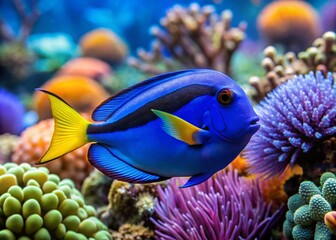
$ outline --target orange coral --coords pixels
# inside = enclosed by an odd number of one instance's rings
[[[260,181],[261,189],[262,192],[264,197],[267,202],[273,202],[273,206],[276,208],[287,202],[288,196],[284,190],[284,186],[287,180],[291,178],[296,175],[302,175],[302,169],[300,166],[296,165],[292,168],[287,168],[281,175],[272,177],[267,179],[263,180]]]
[[[59,96],[75,109],[80,112],[91,113],[93,109],[110,95],[95,81],[89,78],[84,77],[80,76],[75,76],[69,75],[67,76],[59,76],[52,79],[42,86],[41,88],[52,92]],[[50,118],[52,117],[51,113],[50,104],[48,98],[46,94],[39,92],[35,92],[33,100],[34,108],[38,115],[40,120]]]
[[[35,125],[26,129],[21,135],[17,144],[14,149],[14,153],[12,157],[12,161],[19,164],[24,162],[33,163],[39,160],[48,149],[54,128],[54,123],[53,119],[48,119],[42,121]],[[89,174],[91,172],[92,168],[87,159],[88,144],[78,149],[61,157],[55,161],[44,164],[43,166],[47,167],[51,172],[56,174],[63,178],[71,178],[76,184],[79,187],[83,181]],[[88,114],[83,116],[88,118]]]
[[[300,1],[285,0],[283,1],[275,1],[267,5],[260,13],[258,19],[258,27],[262,35],[265,37],[269,44],[282,43],[288,50],[299,51],[304,49],[311,45],[313,41],[318,35],[320,31],[319,21],[317,12],[306,2]]]
[[[80,58],[72,59],[63,66],[58,73],[58,75],[75,75],[87,77],[100,81],[100,82],[104,80],[104,79],[112,74],[112,70],[110,66],[106,63],[105,62],[98,59],[87,57],[82,57]]]
[[[245,158],[244,158],[240,155],[238,155],[230,164],[233,169],[237,169],[239,175],[247,176],[248,174],[248,163]]]
[[[97,29],[87,33],[81,38],[80,43],[81,50],[83,56],[98,58],[109,62],[116,63],[120,62],[126,57],[128,53],[128,49],[126,45],[115,33],[108,29],[100,28],[102,29]]]
[[[295,175],[302,175],[302,168],[296,165],[292,168],[288,168],[280,175],[265,179],[259,177],[259,175],[249,174],[248,171],[249,165],[245,158],[240,155],[230,164],[233,169],[237,169],[239,175],[249,177],[247,178],[253,179],[260,178],[260,184],[262,193],[267,203],[273,202],[274,208],[280,207],[283,203],[286,203],[288,196],[284,190],[284,186],[287,180],[288,180]],[[230,167],[226,169],[231,169]]]

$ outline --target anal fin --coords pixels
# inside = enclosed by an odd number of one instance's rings
[[[180,188],[184,188],[193,186],[201,183],[205,181],[210,178],[213,174],[214,173],[207,173],[205,174],[201,174],[195,175],[189,178],[187,182],[182,186],[180,186]]]
[[[108,176],[114,179],[131,183],[147,183],[159,181],[166,179],[165,177],[160,176],[149,173],[144,172],[132,166],[120,159],[115,156],[108,148],[109,147],[99,144],[92,144],[89,149],[88,157],[91,164],[103,173]]]

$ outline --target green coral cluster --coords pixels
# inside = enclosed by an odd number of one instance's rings
[[[320,187],[316,186],[312,181],[305,181],[300,184],[299,191],[288,199],[288,207],[289,209],[286,214],[286,219],[283,225],[283,231],[285,236],[288,240],[292,239],[297,240],[316,239],[325,240],[332,239],[333,235],[324,222],[324,216],[329,212],[336,209],[336,175],[330,172],[325,172],[320,179]]]
[[[7,240],[49,239],[97,239],[99,240],[112,239],[105,225],[95,217],[95,210],[92,206],[86,205],[80,192],[76,189],[74,183],[68,179],[61,180],[56,174],[49,174],[49,170],[43,167],[37,168],[25,163],[18,165],[14,163],[7,163],[0,166],[0,239]]]

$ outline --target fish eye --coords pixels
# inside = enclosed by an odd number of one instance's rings
[[[226,106],[232,103],[234,94],[233,93],[230,89],[224,89],[220,90],[217,96],[217,100],[221,105]]]

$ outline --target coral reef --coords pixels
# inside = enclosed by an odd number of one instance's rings
[[[94,169],[90,174],[84,181],[81,188],[81,191],[83,195],[86,202],[87,203],[95,207],[96,209],[104,207],[108,205],[108,195],[113,179],[110,178],[105,175],[96,169]]]
[[[64,65],[58,72],[57,74],[60,75],[74,75],[87,77],[93,79],[94,79],[100,82],[104,82],[104,80],[112,75],[112,70],[110,66],[106,63],[105,62],[98,59],[87,57],[79,57],[81,58],[76,58],[71,60]]]
[[[74,183],[68,179],[61,180],[57,175],[49,174],[48,168],[35,168],[26,163],[19,165],[12,163],[7,163],[0,166],[0,239],[86,239],[91,238],[98,239],[112,239],[105,225],[95,217],[95,211],[92,206],[86,205],[80,192],[74,187]]]
[[[282,173],[287,166],[293,166],[298,163],[303,169],[303,179],[319,178],[322,173],[326,169],[323,165],[323,142],[335,136],[336,132],[336,89],[331,73],[325,78],[320,71],[315,75],[311,72],[310,74],[297,76],[283,84],[270,93],[268,97],[257,106],[256,110],[260,118],[260,123],[261,127],[251,140],[247,147],[244,155],[250,164],[252,173],[261,173],[268,176]],[[318,175],[313,173],[320,170]]]
[[[140,225],[147,228],[152,226],[150,219],[154,212],[154,199],[157,194],[156,188],[158,185],[165,186],[165,183],[139,184],[130,184],[125,182],[114,180],[112,184],[108,195],[109,203],[108,207],[103,211],[99,215],[101,220],[111,229],[115,231],[119,229],[123,224]]]
[[[31,13],[28,13],[22,0],[12,0],[13,5],[14,9],[18,16],[21,24],[18,31],[11,27],[9,23],[3,19],[0,18],[0,40],[2,43],[0,47],[0,69],[2,73],[5,72],[7,73],[7,77],[12,81],[17,81],[22,79],[26,77],[30,72],[30,66],[34,59],[33,53],[26,48],[25,43],[39,17],[39,14],[37,1],[31,1]],[[19,35],[14,35],[17,31]]]
[[[2,79],[6,79],[6,81],[0,83],[7,88],[13,88],[12,83],[16,83],[21,81],[27,77],[32,71],[32,64],[35,59],[33,52],[28,49],[23,44],[15,42],[5,43],[0,45],[0,68]]]
[[[3,164],[10,161],[15,147],[16,146],[18,141],[18,137],[15,135],[7,134],[3,134],[1,135],[0,136],[0,164]]]
[[[315,40],[310,48],[296,55],[294,52],[288,52],[282,55],[277,52],[275,48],[271,46],[266,48],[264,51],[265,58],[263,59],[261,64],[266,72],[265,77],[258,77],[254,76],[249,79],[250,85],[252,85],[256,92],[252,96],[254,100],[259,101],[263,99],[268,93],[281,84],[292,78],[295,75],[308,73],[311,71],[322,71],[325,76],[329,72],[336,72],[336,36],[335,32],[325,32],[322,37]]]
[[[147,228],[141,225],[124,224],[119,227],[118,231],[112,231],[112,239],[117,240],[150,240],[154,239],[154,231]]]
[[[12,157],[12,161],[16,163],[26,163],[24,162],[34,163],[38,161],[48,149],[51,139],[54,127],[54,119],[48,119],[41,121],[35,125],[28,128],[22,133],[14,150],[14,153]],[[44,164],[51,172],[56,174],[63,178],[70,178],[75,182],[77,186],[80,186],[84,179],[89,175],[92,170],[92,168],[87,159],[88,144],[82,147],[59,158],[59,159],[51,163]]]
[[[90,113],[104,100],[109,96],[105,89],[101,86],[95,81],[87,77],[71,75],[61,76],[55,77],[50,80],[40,87],[49,91],[59,96],[63,99],[76,110],[80,112]],[[38,115],[40,120],[50,118],[52,117],[50,105],[47,95],[38,91],[34,93],[33,102],[34,108]]]
[[[100,28],[101,29],[96,29],[85,34],[80,40],[80,45],[82,56],[89,57],[97,58],[111,63],[120,63],[128,54],[128,49],[126,44],[112,31],[108,29]]]
[[[283,0],[281,1],[275,1],[270,3],[259,13],[258,20],[258,28],[262,36],[266,39],[267,43],[273,45],[278,43],[283,45],[288,50],[297,52],[303,50],[310,45],[320,32],[320,26],[317,12],[307,3],[303,1]]]
[[[277,221],[282,212],[281,208],[272,214],[271,210],[272,206],[263,200],[258,183],[242,177],[238,177],[237,171],[221,171],[206,182],[189,188],[183,189],[178,188],[175,181],[170,181],[166,189],[158,188],[159,199],[155,206],[156,217],[152,220],[156,228],[155,233],[158,239],[233,239],[250,239],[266,237],[273,224]]]
[[[289,209],[286,214],[286,219],[283,225],[283,232],[287,239],[301,240],[304,239],[321,239],[326,240],[335,238],[332,232],[335,228],[334,219],[334,212],[331,211],[336,209],[336,176],[330,172],[325,172],[320,179],[320,187],[317,187],[313,182],[305,181],[300,184],[299,191],[288,199],[288,207]]]
[[[230,63],[233,54],[245,36],[244,32],[246,27],[245,23],[241,23],[237,28],[231,28],[232,14],[229,10],[223,11],[219,17],[212,6],[208,6],[200,7],[198,4],[194,3],[185,8],[178,5],[169,10],[164,18],[160,22],[161,27],[151,27],[151,34],[157,39],[153,42],[152,49],[148,52],[141,49],[138,52],[138,58],[129,58],[129,64],[151,75],[184,68],[211,68],[225,73],[230,74]]]
[[[0,135],[6,133],[15,134],[19,134],[23,128],[24,107],[20,100],[14,95],[11,93],[5,90],[0,88]]]

